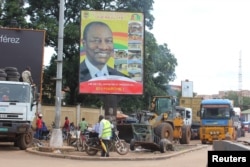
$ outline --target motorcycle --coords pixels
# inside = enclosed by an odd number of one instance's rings
[[[115,151],[119,154],[121,155],[125,155],[129,152],[129,148],[127,144],[124,140],[121,140],[118,136],[119,131],[115,131],[117,132],[114,132],[110,142],[110,145],[109,150],[111,151]],[[101,147],[100,139],[97,137],[96,136],[92,137],[91,134],[90,135],[85,144],[85,150],[88,155],[92,156],[97,154],[97,152],[102,150],[102,145]]]

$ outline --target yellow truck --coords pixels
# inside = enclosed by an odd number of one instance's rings
[[[191,139],[197,139],[199,138],[199,134],[200,122],[201,124],[199,114],[201,101],[204,99],[201,97],[181,97],[179,100],[179,106],[189,108],[193,109],[192,110],[192,115],[191,132]]]

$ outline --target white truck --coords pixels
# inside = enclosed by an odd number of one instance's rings
[[[14,146],[16,146],[23,150],[27,148],[32,144],[33,140],[32,122],[35,117],[37,106],[37,97],[38,97],[35,93],[35,88],[29,84],[24,82],[12,81],[0,81],[0,142],[14,142]],[[8,96],[8,98],[5,97]]]

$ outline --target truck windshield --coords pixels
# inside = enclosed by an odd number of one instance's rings
[[[19,84],[9,84],[1,83],[0,88],[0,101],[9,102],[28,102],[30,101],[30,97],[29,88],[27,85]]]
[[[222,106],[224,107],[202,107],[201,112],[201,118],[204,119],[229,119],[230,117],[230,108],[228,107]]]
[[[172,100],[169,98],[159,98],[157,101],[156,108],[156,112],[157,110],[158,114],[165,113],[171,114],[172,112]]]

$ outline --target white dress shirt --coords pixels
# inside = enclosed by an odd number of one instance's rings
[[[101,69],[103,70],[100,70],[89,61],[87,57],[86,57],[85,61],[86,65],[90,72],[91,77],[94,78],[103,76],[107,76],[109,75],[107,66],[105,63],[105,66]]]

